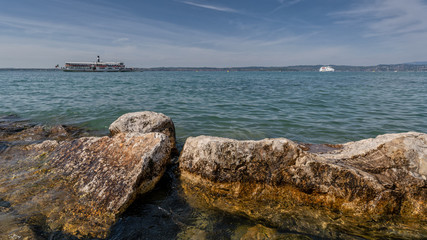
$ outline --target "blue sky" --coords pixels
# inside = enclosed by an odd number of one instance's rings
[[[357,65],[369,65],[410,62],[415,61],[427,61],[427,0],[276,0],[124,0],[120,1],[100,0],[16,0],[2,2],[0,10],[0,68],[9,67],[35,67],[50,68],[57,64],[63,65],[65,61],[92,61],[99,54],[104,61],[124,61],[127,66],[138,67],[183,66],[206,67],[269,66],[282,66],[316,64]]]

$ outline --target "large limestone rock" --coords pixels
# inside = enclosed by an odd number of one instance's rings
[[[345,238],[355,235],[365,237],[386,237],[423,238],[427,236],[427,171],[427,134],[410,132],[399,134],[389,134],[370,139],[340,145],[328,146],[300,145],[284,138],[255,141],[240,141],[222,138],[202,136],[187,139],[179,160],[181,172],[182,187],[189,201],[195,206],[217,208],[231,213],[244,215],[254,219],[266,221],[271,225],[288,230],[306,232],[322,237],[337,238]]]
[[[136,112],[124,114],[111,124],[109,128],[110,134],[113,136],[118,133],[139,133],[160,132],[166,135],[170,138],[174,153],[177,153],[176,148],[176,142],[175,129],[173,121],[167,116],[163,114],[149,111],[144,111],[142,112]]]
[[[20,144],[8,146],[0,152],[0,199],[8,203],[21,218],[20,222],[25,222],[31,225],[38,226],[51,232],[58,231],[77,237],[106,237],[110,227],[115,221],[118,215],[130,205],[137,195],[151,190],[162,176],[170,159],[172,145],[169,137],[161,132],[140,133],[131,131],[127,133],[118,133],[111,137],[84,137],[72,140],[59,141],[55,140],[47,140],[37,144]],[[12,228],[10,233],[0,234],[0,238],[16,233]],[[11,134],[6,137],[15,139]],[[1,224],[4,219],[0,219]]]

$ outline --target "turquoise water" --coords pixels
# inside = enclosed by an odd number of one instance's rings
[[[100,134],[108,134],[108,126],[121,115],[128,112],[149,110],[164,113],[172,118],[176,127],[178,140],[181,146],[188,136],[210,135],[240,139],[258,139],[274,137],[285,137],[299,142],[318,143],[339,143],[363,139],[386,133],[412,131],[427,132],[427,73],[377,73],[336,72],[332,73],[306,72],[141,72],[115,73],[68,73],[57,71],[30,71],[0,71],[0,115],[14,114],[44,124],[70,124],[86,127]]]

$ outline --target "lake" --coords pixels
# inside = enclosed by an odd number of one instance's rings
[[[299,142],[318,143],[340,143],[374,137],[380,134],[411,131],[427,132],[427,73],[393,72],[337,72],[331,73],[309,72],[137,72],[115,73],[69,73],[58,71],[0,71],[0,116],[12,114],[43,124],[70,124],[87,128],[99,134],[108,134],[108,126],[123,113],[138,111],[150,111],[161,112],[172,118],[176,127],[178,142],[182,145],[188,136],[209,135],[239,139],[255,139],[283,137]]]
[[[108,126],[123,113],[139,111],[151,111],[160,112],[172,118],[175,123],[178,147],[182,147],[188,136],[208,135],[240,139],[257,139],[283,137],[299,142],[312,143],[341,143],[374,137],[380,134],[413,131],[427,133],[427,73],[396,72],[338,72],[330,73],[308,72],[135,72],[113,73],[67,73],[59,71],[19,70],[7,71],[3,69],[0,73],[0,117],[12,115],[40,124],[49,125],[65,124],[85,128],[94,135],[108,135]],[[322,237],[308,234],[279,231],[278,235],[268,228],[241,216],[234,216],[220,211],[193,209],[180,194],[177,167],[174,163],[153,191],[136,200],[112,227],[109,239],[186,239],[197,236],[213,239],[238,239],[244,232],[257,231],[288,239],[317,239]],[[42,226],[37,226],[33,229],[40,238],[57,239],[76,239],[60,232],[50,233]]]

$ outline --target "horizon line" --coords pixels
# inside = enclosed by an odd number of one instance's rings
[[[398,63],[382,63],[374,65],[351,65],[341,64],[343,65],[335,64],[304,64],[281,66],[264,66],[260,65],[244,66],[228,66],[230,67],[224,66],[220,67],[208,66],[164,66],[144,67],[128,67],[131,68],[142,68],[146,69],[159,68],[215,68],[219,69],[228,68],[278,68],[291,67],[314,66],[336,66],[341,67],[339,66],[350,67],[369,67],[385,65],[427,65],[427,61],[412,61],[414,62]],[[56,69],[58,68],[52,67],[0,67],[0,69]]]

